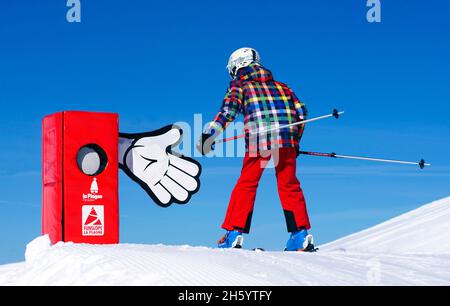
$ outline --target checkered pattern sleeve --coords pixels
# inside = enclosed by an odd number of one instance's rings
[[[290,94],[294,104],[297,114],[298,119],[299,121],[306,120],[308,115],[308,111],[306,105],[302,102],[299,99],[294,92],[290,89]],[[300,126],[299,133],[299,138],[300,140],[302,136],[305,128],[305,125],[304,124]]]
[[[214,119],[210,124],[206,132],[210,132],[214,134],[220,133],[226,128],[228,124],[235,120],[238,114],[242,112],[244,95],[242,89],[237,81],[232,81],[230,84],[226,94],[219,112]]]
[[[290,89],[290,94],[292,98],[297,114],[299,120],[303,120],[307,119],[308,113],[308,111],[305,104],[299,100],[295,93],[291,90]]]

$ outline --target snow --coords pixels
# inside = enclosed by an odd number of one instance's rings
[[[25,255],[25,259],[27,263],[32,264],[37,260],[39,259],[39,255],[44,251],[52,249],[51,248],[51,243],[50,239],[48,235],[44,235],[44,236],[34,240],[27,245],[26,248]]]
[[[450,197],[424,206],[418,209],[369,229],[323,246],[317,254],[274,252],[256,252],[241,250],[222,250],[203,247],[128,244],[112,245],[96,245],[61,243],[51,246],[48,236],[39,237],[28,244],[26,251],[26,262],[0,266],[0,285],[196,285],[205,286],[228,285],[238,286],[247,285],[450,285]]]
[[[371,228],[325,245],[321,247],[321,251],[331,251],[335,250],[368,252],[381,253],[428,253],[432,254],[445,253],[450,254],[450,197],[436,201]]]

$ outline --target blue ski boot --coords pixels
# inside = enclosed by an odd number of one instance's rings
[[[227,231],[226,233],[218,243],[218,248],[242,248],[243,242],[243,237],[242,232],[235,230],[233,231]]]
[[[314,245],[313,236],[308,234],[308,231],[305,229],[294,232],[292,232],[290,237],[288,241],[287,242],[285,251],[291,251],[310,252],[314,252],[318,250],[314,247]]]

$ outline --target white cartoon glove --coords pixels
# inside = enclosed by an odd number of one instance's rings
[[[119,133],[119,166],[126,174],[140,185],[158,205],[165,207],[169,207],[172,203],[185,204],[190,200],[190,197],[198,191],[200,186],[199,178],[201,171],[201,167],[198,162],[190,158],[178,154],[172,151],[172,147],[178,145],[182,140],[182,131],[178,126],[170,125],[156,131],[144,133],[132,134]]]

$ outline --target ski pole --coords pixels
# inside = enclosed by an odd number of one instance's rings
[[[359,160],[372,161],[390,163],[402,164],[411,165],[417,165],[421,168],[419,169],[424,169],[426,165],[427,166],[431,166],[431,164],[427,163],[426,163],[424,159],[422,159],[418,162],[414,162],[397,160],[385,159],[369,157],[353,156],[341,155],[334,153],[324,153],[316,152],[300,151],[299,153],[303,155],[317,156],[322,157],[336,158],[351,159]]]
[[[290,127],[304,124],[312,122],[321,120],[332,117],[339,119],[340,115],[344,114],[344,111],[339,112],[337,109],[334,109],[332,113],[327,115],[322,116],[304,120],[290,124],[285,125],[260,131],[254,132],[256,131],[249,132],[253,135],[263,134],[268,132],[282,129]],[[245,137],[245,133],[240,135],[222,139],[214,141],[216,142],[214,143],[223,143],[239,139]]]

